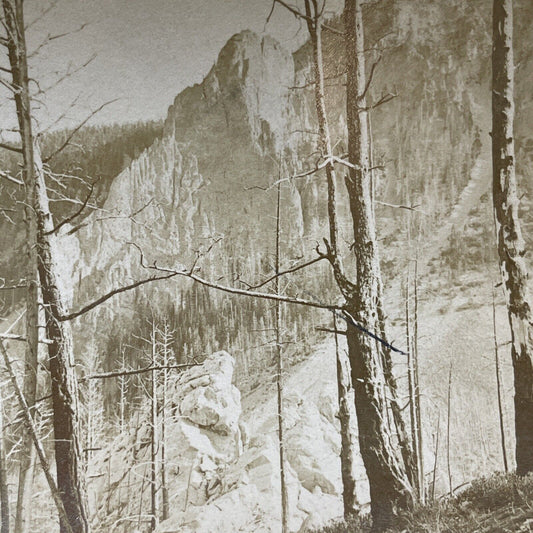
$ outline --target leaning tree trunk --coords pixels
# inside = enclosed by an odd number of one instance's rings
[[[364,91],[366,86],[363,26],[360,0],[345,0],[345,28],[347,71],[347,113],[349,162],[356,168],[350,168],[346,181],[354,230],[354,251],[357,267],[357,283],[353,288],[353,293],[346,303],[347,312],[368,330],[378,332],[382,329],[380,317],[382,307],[381,296],[381,279],[371,192],[371,181],[368,121]],[[392,524],[399,509],[412,505],[413,492],[402,456],[396,453],[388,421],[388,395],[394,393],[387,383],[382,344],[349,323],[347,336],[359,431],[360,448],[370,485],[371,506],[374,528],[380,530]]]
[[[60,320],[66,314],[65,301],[57,275],[58,263],[54,248],[54,228],[49,206],[41,159],[33,134],[29,83],[22,0],[3,0],[6,27],[8,35],[9,59],[15,88],[15,100],[25,164],[29,173],[28,180],[34,190],[33,216],[36,220],[36,240],[34,244],[37,251],[37,266],[46,318],[46,335],[51,342],[48,347],[52,392],[54,437],[57,483],[70,528],[60,519],[60,533],[66,533],[70,529],[75,533],[85,533],[89,530],[78,440],[78,427],[76,397],[77,391],[73,357],[71,332],[69,324]]]
[[[343,486],[343,494],[344,516],[346,518],[359,512],[359,505],[356,492],[356,447],[353,441],[353,431],[356,426],[352,409],[349,408],[350,390],[348,380],[349,370],[344,367],[349,367],[348,360],[344,366],[342,356],[337,347],[337,384],[339,403],[339,417],[341,433],[341,467]],[[326,109],[321,19],[316,4],[310,0],[306,0],[305,5],[307,20],[307,25],[313,50],[315,97],[315,104],[319,129],[319,139],[320,149],[324,157],[330,157],[332,153],[332,146]],[[336,178],[333,162],[330,160],[325,167],[326,173],[328,196],[327,206],[328,210],[330,259],[334,270],[337,274],[341,268],[337,244],[338,236]]]
[[[38,238],[39,272],[43,302],[46,314],[46,335],[51,342],[48,346],[52,393],[55,456],[57,477],[57,483],[70,525],[74,533],[87,533],[89,529],[87,516],[83,461],[80,454],[77,391],[72,336],[69,322],[61,320],[68,313],[62,287],[57,274],[59,270],[52,216],[49,210],[47,192],[38,148],[35,144],[37,192],[36,212],[38,223]],[[60,532],[66,533],[65,524],[61,523]]]
[[[519,199],[517,192],[513,130],[514,118],[514,100],[513,23],[513,0],[494,0],[493,9],[492,102],[492,115],[493,199],[497,229],[499,261],[505,291],[512,338],[512,357],[514,372],[516,452],[517,474],[524,475],[533,471],[533,319],[527,286],[527,272],[525,260],[525,245],[522,235],[518,214]]]
[[[28,407],[32,410],[35,404],[37,390],[38,346],[38,284],[36,240],[37,226],[34,212],[35,198],[34,164],[32,147],[33,143],[31,129],[21,127],[26,117],[17,110],[25,108],[29,96],[23,92],[15,92],[18,120],[21,131],[23,150],[23,178],[25,194],[24,215],[26,234],[26,344],[24,360],[24,378],[23,391]],[[35,453],[31,436],[24,425],[19,456],[19,467],[18,490],[15,523],[15,533],[28,533],[31,520],[31,502]],[[27,69],[25,65],[26,47],[24,36],[13,33],[15,28],[22,25],[23,17],[22,1],[3,0],[3,6],[7,31],[13,38],[8,38],[8,52],[14,88],[22,86],[27,79]]]

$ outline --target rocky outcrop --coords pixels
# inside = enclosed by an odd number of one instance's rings
[[[337,418],[338,404],[335,380],[336,372],[334,352],[331,345],[323,345],[305,362],[293,368],[287,378],[284,416],[287,478],[291,531],[304,531],[312,525],[321,525],[342,514],[339,422]],[[228,533],[236,531],[277,533],[280,529],[280,487],[276,397],[274,383],[266,382],[243,399],[240,431],[242,448],[233,461],[226,465],[216,490],[201,506],[191,505],[184,509],[177,507],[168,520],[160,524],[158,533],[210,533],[214,531]],[[362,462],[358,466],[358,493],[363,509],[369,500],[368,487]]]
[[[188,508],[202,506],[209,500],[223,492],[227,469],[238,457],[242,450],[241,435],[238,423],[241,411],[240,393],[232,383],[234,360],[227,352],[217,352],[208,357],[202,365],[193,367],[172,380],[167,395],[170,401],[165,421],[166,441],[166,465],[169,488],[170,508],[186,512]],[[91,494],[96,495],[97,501],[93,502],[104,527],[108,527],[115,521],[130,520],[127,509],[143,509],[142,501],[148,502],[150,498],[149,472],[151,427],[149,421],[149,409],[145,409],[142,415],[144,422],[137,420],[137,426],[132,428],[129,435],[120,435],[93,463]],[[160,469],[160,456],[158,451],[157,468]],[[147,521],[141,512],[141,522]],[[161,419],[156,430],[160,431]]]

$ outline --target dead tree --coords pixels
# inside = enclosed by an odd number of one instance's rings
[[[33,137],[30,129],[19,127],[23,142],[21,148],[23,159],[22,174],[25,194],[24,209],[24,217],[26,237],[26,277],[25,281],[26,291],[26,341],[24,364],[24,375],[23,392],[29,408],[33,409],[37,395],[38,343],[38,284],[36,239],[37,233],[37,224],[34,208],[36,200],[36,186],[34,178]],[[27,80],[26,45],[23,31],[19,33],[15,30],[23,23],[22,0],[3,0],[3,6],[5,19],[6,41],[11,68],[12,82],[13,88],[19,88]],[[28,533],[31,520],[31,501],[35,453],[31,437],[26,427],[24,427],[19,458],[18,490],[15,523],[15,533]],[[29,94],[15,90],[14,95],[18,111],[29,104]],[[19,124],[25,122],[27,117],[17,111]]]
[[[9,493],[7,475],[6,456],[4,436],[4,409],[3,394],[0,390],[0,498],[1,516],[0,533],[10,533],[10,520],[9,497]]]
[[[405,288],[405,318],[407,357],[407,372],[408,384],[409,408],[411,432],[411,438],[413,445],[413,453],[417,466],[416,487],[419,499],[421,488],[419,483],[418,466],[418,419],[416,409],[416,388],[414,362],[414,350],[412,345],[412,341],[410,328],[411,324],[410,311],[410,277],[408,272]]]
[[[51,341],[48,347],[52,392],[55,455],[58,487],[68,522],[60,515],[60,527],[61,533],[71,530],[75,533],[85,533],[89,530],[82,465],[78,440],[78,427],[76,397],[77,391],[75,380],[70,324],[60,321],[60,317],[66,314],[65,301],[57,274],[58,270],[55,246],[55,229],[49,208],[47,192],[38,145],[33,133],[32,116],[22,0],[3,0],[4,14],[9,56],[20,135],[22,143],[19,151],[25,155],[25,160],[32,184],[35,188],[33,209],[37,228],[34,245],[37,251],[37,264],[43,304],[46,315],[46,336]]]
[[[276,323],[275,327],[276,335],[276,373],[278,432],[278,436],[280,467],[280,487],[282,519],[282,533],[289,533],[289,506],[286,479],[285,448],[284,438],[283,381],[283,355],[281,331],[282,326],[281,309],[281,302],[277,301],[275,305],[275,315]],[[280,295],[280,247],[281,241],[280,222],[281,194],[281,183],[277,183],[276,233],[275,270],[275,290],[276,294]]]
[[[333,312],[333,327],[335,340],[337,379],[338,400],[339,406],[339,420],[341,428],[341,472],[343,483],[343,495],[344,515],[345,519],[354,514],[359,507],[356,490],[357,486],[356,472],[355,468],[357,455],[356,434],[357,427],[354,415],[353,396],[353,391],[350,379],[350,370],[348,356],[339,349],[337,322],[336,312]]]
[[[37,431],[33,422],[32,414],[25,400],[16,378],[9,355],[2,340],[0,338],[0,350],[7,370],[25,422],[28,428],[40,462],[43,473],[49,486],[52,497],[62,524],[65,524],[65,533],[75,533],[67,518],[67,514],[60,491],[53,478],[49,464],[42,445],[37,434]]]
[[[161,331],[162,345],[162,366],[161,401],[160,418],[161,422],[160,441],[160,460],[161,510],[161,520],[166,520],[169,516],[169,494],[167,480],[166,447],[167,447],[166,436],[167,410],[168,386],[168,367],[171,354],[170,347],[172,340],[172,333],[166,320]]]
[[[504,420],[501,380],[499,353],[499,348],[497,334],[496,309],[494,287],[492,290],[493,330],[494,351],[495,359],[496,389],[497,388],[498,415],[500,432],[500,439],[502,451],[502,458],[505,472],[509,471],[508,465],[506,443]]]
[[[451,362],[449,370],[448,384],[447,401],[447,422],[446,445],[447,471],[448,475],[449,495],[452,496],[453,494],[451,463],[451,411],[452,389],[453,367],[453,362]]]
[[[512,357],[514,373],[516,453],[517,475],[525,475],[533,470],[533,316],[527,284],[528,275],[525,259],[525,245],[518,216],[519,201],[515,171],[514,126],[514,71],[513,46],[513,0],[494,0],[493,7],[492,95],[492,148],[493,170],[493,200],[497,229],[497,241],[500,269],[505,293],[512,338]]]
[[[150,481],[151,507],[151,531],[155,531],[158,521],[158,497],[157,482],[158,474],[157,470],[158,448],[158,437],[157,433],[158,423],[158,409],[157,386],[157,370],[153,369],[150,374],[150,403],[151,407],[150,412],[150,470],[151,474]],[[155,319],[152,319],[152,327],[150,339],[151,347],[151,364],[154,368],[157,363],[157,335]]]
[[[337,274],[337,278],[346,300],[346,310],[356,321],[372,331],[381,331],[383,336],[384,317],[382,299],[381,276],[372,197],[368,119],[366,105],[367,79],[365,69],[363,20],[360,0],[346,0],[344,14],[347,70],[347,114],[349,171],[346,182],[353,225],[354,239],[353,249],[356,261],[356,283],[347,283]],[[387,393],[392,394],[395,402],[395,386],[392,382],[390,355],[381,343],[377,342],[349,323],[347,333],[353,385],[355,393],[361,452],[369,480],[371,497],[371,510],[375,529],[384,528],[391,524],[399,509],[411,506],[414,492],[407,472],[411,469],[412,454],[399,455],[393,447],[390,427],[386,424],[388,404]]]
[[[417,246],[415,262],[414,277],[414,321],[413,344],[413,362],[414,366],[415,396],[416,411],[418,450],[418,462],[417,467],[419,476],[420,498],[420,502],[424,505],[426,498],[426,489],[424,461],[423,434],[422,425],[421,402],[420,379],[419,354],[418,349],[418,327],[419,323],[418,316],[419,316],[418,309],[419,302],[418,293],[418,261],[419,243],[417,240]],[[420,230],[419,228],[418,239],[420,238]]]

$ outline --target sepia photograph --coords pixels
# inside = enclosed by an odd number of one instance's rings
[[[0,0],[0,533],[533,533],[533,251],[533,2],[529,0]]]

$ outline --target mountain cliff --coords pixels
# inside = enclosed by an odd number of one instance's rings
[[[89,216],[76,234],[65,236],[73,308],[110,289],[147,275],[140,265],[139,246],[148,261],[163,266],[189,265],[216,242],[208,257],[198,261],[205,275],[232,283],[240,277],[250,282],[268,271],[275,240],[274,192],[263,190],[274,181],[313,167],[316,159],[316,127],[309,44],[290,54],[271,38],[245,31],[230,39],[202,83],[182,91],[169,108],[163,135],[114,179],[102,211]],[[441,252],[466,225],[471,208],[486,204],[489,186],[490,48],[489,28],[490,4],[485,0],[422,3],[406,0],[401,2],[383,1],[366,8],[369,71],[377,60],[369,101],[378,102],[384,93],[397,96],[372,112],[378,219],[384,250],[384,272],[391,280],[406,266],[405,240],[407,221],[405,210],[392,208],[389,204],[417,205],[424,214],[411,224],[421,229],[421,242],[427,244],[427,260],[441,261]],[[284,264],[303,255],[310,257],[317,241],[325,234],[325,180],[318,176],[283,181],[282,222]],[[344,43],[336,33],[324,33],[328,108],[335,151],[341,156],[345,142],[343,68]],[[114,328],[124,329],[141,301],[187,303],[183,283],[150,286],[142,291],[114,298],[91,316],[102,336],[107,336],[114,312],[120,308],[123,318]],[[524,94],[531,65],[531,41],[526,39],[530,27],[521,25],[519,35],[518,94]],[[315,293],[320,282],[328,285],[328,277],[319,269],[301,279]],[[519,147],[527,156],[530,145],[523,125],[528,113],[518,116]],[[465,256],[474,252],[485,234],[477,230]],[[531,5],[519,3],[522,19],[531,19]],[[346,248],[350,245],[349,223],[341,227]],[[479,226],[491,233],[486,208]],[[346,200],[340,204],[341,220],[346,216]],[[220,317],[214,319],[213,328],[224,328]],[[340,168],[339,185],[341,197],[344,192]]]

